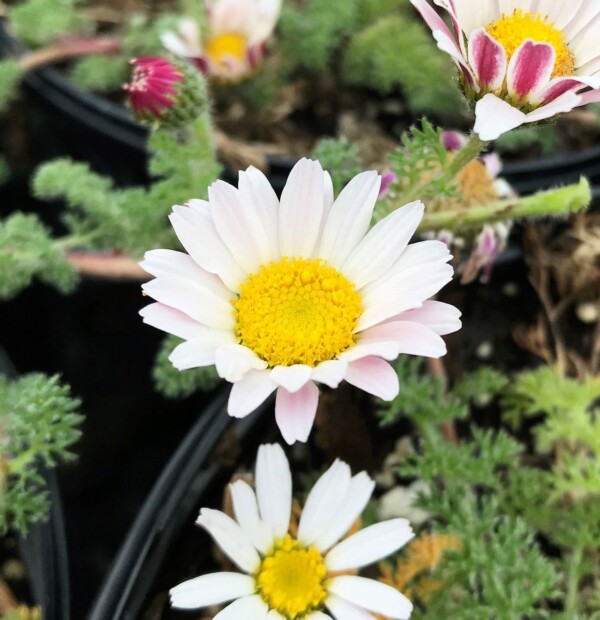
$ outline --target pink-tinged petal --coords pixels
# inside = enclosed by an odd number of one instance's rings
[[[396,620],[408,620],[412,614],[413,605],[406,597],[393,587],[375,580],[352,575],[343,575],[332,578],[329,587],[330,592],[356,605]]]
[[[318,364],[316,367],[312,369],[311,378],[312,380],[326,385],[332,388],[337,388],[338,386],[344,378],[348,366],[347,362],[339,360],[331,360]]]
[[[482,156],[481,159],[485,166],[486,170],[488,174],[491,179],[496,179],[502,171],[502,161],[497,153],[489,153]]]
[[[311,376],[312,368],[309,366],[301,364],[297,364],[290,366],[276,366],[270,371],[271,379],[279,386],[285,388],[288,392],[295,393],[305,385],[310,380]]]
[[[255,583],[253,578],[248,575],[231,572],[219,572],[200,576],[182,583],[170,590],[171,605],[177,609],[195,609],[223,603],[238,598],[252,595],[255,591]]]
[[[277,391],[275,411],[276,421],[284,439],[289,445],[297,441],[306,442],[313,425],[318,402],[319,390],[313,382],[307,382],[298,392],[291,393],[280,387]]]
[[[372,281],[382,276],[397,260],[405,249],[423,217],[424,207],[423,202],[417,201],[397,209],[373,227],[350,255],[342,268],[343,273],[360,289]]]
[[[360,174],[353,178],[343,189],[328,214],[323,230],[317,256],[326,259],[334,268],[340,268],[356,246],[362,239],[369,228],[374,207],[378,197],[381,182],[381,178],[374,170]]]
[[[507,86],[509,94],[521,101],[528,101],[530,95],[547,85],[550,80],[555,63],[556,51],[552,45],[545,43],[537,43],[529,39],[521,44],[510,59],[507,74]]]
[[[584,93],[580,95],[580,103],[577,105],[586,105],[592,103],[596,103],[600,102],[600,89]]]
[[[240,284],[246,277],[247,271],[235,261],[231,253],[217,232],[212,217],[195,208],[175,205],[169,219],[182,245],[198,265],[209,272],[218,275],[227,287],[231,290],[237,292]]]
[[[360,340],[351,348],[343,352],[339,355],[339,359],[350,363],[360,359],[373,356],[382,358],[388,360],[393,360],[397,358],[400,352],[400,348],[398,343],[392,339],[381,339],[362,342]]]
[[[229,184],[222,181],[216,181],[208,189],[211,212],[217,231],[238,263],[250,272],[254,272],[262,264],[268,263],[273,257],[270,251],[270,243],[264,227],[254,208],[247,204],[241,192]]]
[[[256,219],[263,225],[270,248],[271,260],[278,260],[280,256],[278,238],[278,221],[279,201],[275,192],[267,178],[262,172],[251,165],[246,171],[240,171],[238,185],[240,192],[245,200],[246,204],[256,212]]]
[[[241,380],[248,371],[255,370],[263,370],[267,368],[267,363],[258,357],[255,353],[245,346],[237,344],[233,344],[217,349],[215,356],[215,365],[219,376],[231,382],[237,382]]]
[[[320,234],[324,210],[325,186],[325,178],[321,165],[317,162],[302,158],[294,167],[290,174],[281,196],[279,218],[279,233],[280,251],[283,256],[312,258]]]
[[[207,531],[224,553],[244,572],[252,574],[260,567],[260,556],[241,526],[233,519],[221,511],[207,508],[202,508],[195,523]]]
[[[238,599],[229,605],[224,609],[215,615],[213,620],[238,620],[242,619],[263,620],[271,620],[268,616],[269,610],[268,605],[265,603],[260,595],[244,596]]]
[[[354,534],[337,545],[329,552],[325,558],[326,565],[329,571],[335,572],[362,568],[389,556],[396,552],[415,536],[411,528],[408,520],[403,518],[396,518],[369,526]]]
[[[205,334],[206,326],[202,325],[184,313],[180,311],[160,303],[153,303],[141,309],[139,313],[143,318],[143,322],[167,333],[172,334],[185,340],[189,340],[202,337]]]
[[[326,606],[336,620],[375,620],[375,617],[364,609],[352,604],[344,599],[331,594],[325,602]]]
[[[478,0],[476,3],[471,0],[434,0],[437,5],[443,7],[450,15],[457,31],[462,31],[468,39],[473,32],[479,28],[484,27],[500,18],[501,9],[498,9],[498,0]],[[529,0],[520,0],[520,4],[526,3]]]
[[[193,368],[208,366],[215,364],[216,352],[219,348],[230,345],[235,342],[231,333],[226,331],[212,330],[209,328],[205,328],[205,333],[199,338],[186,341],[180,344],[173,350],[169,356],[169,360],[177,370],[185,370]]]
[[[271,378],[269,372],[258,370],[251,370],[246,373],[242,379],[234,383],[231,390],[228,405],[228,414],[233,417],[237,418],[241,418],[245,417],[254,411],[275,391],[277,385]]]
[[[473,131],[478,134],[481,140],[486,141],[496,140],[499,136],[521,125],[525,122],[525,114],[505,101],[501,99],[492,93],[488,93],[476,103],[475,112],[476,119]]]
[[[427,326],[436,333],[440,335],[444,335],[456,332],[461,328],[462,324],[460,320],[461,313],[458,309],[451,305],[446,303],[433,300],[426,300],[421,307],[409,310],[398,315],[391,320],[393,320],[417,322]]]
[[[507,71],[507,58],[505,49],[488,34],[485,29],[481,28],[473,33],[470,38],[468,44],[468,52],[470,65],[474,70],[478,83],[483,90],[495,91],[501,88]]]
[[[180,277],[171,276],[155,279],[142,285],[142,289],[151,297],[157,301],[171,307],[178,309],[199,322],[215,329],[233,329],[234,321],[230,301],[221,297],[200,282]]]
[[[399,353],[438,358],[446,354],[446,346],[440,335],[428,327],[418,322],[402,321],[394,321],[377,325],[360,333],[359,344],[365,344],[385,340],[390,340],[396,343]]]
[[[559,114],[569,112],[574,108],[583,105],[583,96],[569,91],[559,97],[548,103],[527,114],[525,118],[526,123],[535,122],[551,118]]]
[[[590,77],[582,76],[577,76],[566,78],[555,78],[544,88],[538,91],[531,96],[530,101],[534,104],[540,104],[544,105],[556,99],[568,91],[578,91],[587,87],[594,89],[600,88],[600,74]]]
[[[345,378],[347,382],[363,390],[368,393],[387,401],[392,400],[396,397],[399,392],[399,382],[397,374],[391,365],[382,359],[375,357],[368,357],[350,363]]]

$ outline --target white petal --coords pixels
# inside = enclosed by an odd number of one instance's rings
[[[375,486],[375,482],[364,471],[352,477],[346,495],[338,512],[334,515],[326,528],[319,537],[315,540],[315,546],[323,552],[328,549],[347,533],[355,522],[360,516],[364,510],[371,496]]]
[[[271,528],[264,522],[260,518],[256,496],[253,490],[247,483],[242,480],[238,480],[230,485],[234,514],[241,528],[252,543],[261,553],[265,554],[273,544],[273,538]]]
[[[255,210],[247,204],[239,190],[229,184],[222,181],[216,181],[208,189],[211,212],[217,231],[238,263],[246,270],[251,273],[256,271],[260,265],[267,263],[272,259],[269,240],[266,231]]]
[[[399,384],[398,377],[393,368],[385,361],[379,358],[373,357],[368,357],[350,363],[345,379],[349,383],[375,396],[388,401],[393,400],[399,392]]]
[[[267,367],[267,363],[259,358],[255,353],[245,346],[237,344],[233,344],[220,348],[216,351],[215,358],[215,364],[219,376],[231,382],[236,382],[241,380],[248,371],[253,370],[263,370]]]
[[[427,326],[439,335],[444,335],[456,332],[461,328],[462,324],[460,320],[461,312],[452,305],[433,300],[426,300],[421,307],[406,311],[395,317],[394,320],[417,322]]]
[[[184,57],[191,55],[188,47],[182,39],[178,35],[171,31],[167,31],[160,35],[161,43],[168,51],[177,56]]]
[[[351,603],[341,598],[334,595],[330,595],[325,602],[326,607],[330,610],[333,616],[337,620],[375,620],[375,617],[364,609],[354,605]]]
[[[284,387],[279,387],[276,394],[275,417],[278,426],[285,441],[291,445],[297,441],[306,442],[312,428],[316,414],[319,394],[319,390],[313,382],[309,381],[296,392],[288,392]]]
[[[378,197],[382,178],[374,171],[362,173],[353,178],[340,193],[329,213],[323,229],[318,256],[327,259],[328,263],[337,268],[341,268],[347,258],[364,236],[369,228],[374,207]]]
[[[280,257],[278,235],[278,221],[279,201],[273,188],[265,175],[259,170],[251,166],[244,172],[240,172],[238,187],[247,204],[255,210],[257,220],[263,225],[271,257],[270,260],[277,261]]]
[[[322,383],[332,388],[337,388],[338,386],[344,378],[348,366],[347,362],[338,360],[331,360],[320,363],[312,369],[311,378],[314,381]]]
[[[383,614],[394,620],[408,620],[412,612],[413,605],[405,596],[390,586],[374,580],[356,576],[345,575],[332,578],[329,587],[329,591],[338,596],[356,605],[377,613]]]
[[[204,334],[199,338],[189,340],[178,345],[169,356],[169,360],[177,370],[184,370],[211,365],[215,365],[215,354],[218,349],[231,343],[234,339],[233,335],[229,332],[204,328]]]
[[[174,276],[167,278],[157,278],[142,285],[142,289],[151,297],[161,303],[179,310],[201,323],[215,329],[232,330],[234,326],[234,317],[230,300],[220,297],[201,283],[184,278]]]
[[[281,447],[275,443],[271,445],[260,445],[256,465],[256,489],[258,502],[262,519],[270,525],[275,537],[281,538],[288,532],[291,515],[292,497],[292,482],[289,464]]]
[[[255,583],[253,578],[247,575],[230,572],[220,572],[201,576],[182,583],[170,590],[170,597],[172,606],[179,609],[194,609],[222,603],[228,601],[253,594],[255,590]]]
[[[231,390],[228,405],[228,412],[232,417],[239,418],[245,417],[251,413],[269,397],[278,386],[270,377],[270,373],[266,371],[255,370],[251,370],[246,373],[242,379],[234,383]]]
[[[324,215],[327,215],[331,209],[334,203],[334,191],[332,179],[330,174],[328,171],[324,171]]]
[[[548,103],[527,114],[525,120],[526,123],[536,122],[554,117],[559,114],[568,112],[582,104],[582,96],[571,91],[567,91],[567,92]]]
[[[271,379],[289,392],[294,393],[301,389],[310,379],[312,370],[310,366],[299,364],[289,366],[277,366],[270,371]]]
[[[215,616],[213,620],[263,620],[267,619],[269,608],[260,595],[253,595],[240,598],[229,605]]]
[[[260,558],[256,550],[240,526],[230,517],[221,511],[203,508],[195,523],[205,528],[226,555],[242,570],[251,574],[255,572],[260,565]]]
[[[331,620],[331,616],[319,611],[315,612],[314,612],[308,616],[307,616],[306,620]]]
[[[236,262],[231,253],[217,232],[211,217],[194,208],[175,205],[169,219],[181,243],[197,264],[209,272],[218,275],[229,289],[235,292],[239,291],[239,285],[245,279],[247,272]]]
[[[143,318],[143,322],[156,328],[186,340],[202,337],[205,333],[206,327],[202,325],[184,313],[180,311],[160,303],[152,303],[141,309],[139,313]]]
[[[280,614],[275,610],[271,609],[268,614],[267,616],[267,620],[286,620],[286,618]],[[246,620],[246,618],[243,619]]]
[[[399,344],[394,340],[388,339],[386,340],[363,343],[359,342],[354,346],[338,356],[340,359],[349,363],[363,358],[372,356],[376,357],[380,357],[387,360],[393,360],[398,357],[400,350]]]
[[[473,130],[484,141],[496,140],[499,136],[521,125],[525,122],[525,114],[505,101],[491,93],[489,93],[477,102],[475,109],[476,120]]]
[[[372,525],[358,532],[335,546],[327,555],[325,559],[328,570],[334,572],[361,568],[384,558],[394,553],[415,536],[407,519],[394,519]]]
[[[311,545],[328,529],[331,519],[338,515],[349,488],[351,477],[350,468],[346,463],[336,460],[331,466],[319,479],[311,490],[304,506],[298,528],[298,540],[307,545]]]
[[[402,254],[420,222],[424,212],[424,204],[418,201],[409,204],[395,211],[374,226],[351,254],[343,266],[342,271],[355,285],[359,289],[378,278],[390,268]]]
[[[318,162],[302,159],[293,167],[281,196],[279,218],[279,233],[280,249],[282,256],[311,258],[313,254],[320,232],[324,209],[325,182],[323,170]]]

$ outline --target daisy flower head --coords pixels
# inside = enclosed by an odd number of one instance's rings
[[[431,29],[440,49],[449,54],[460,69],[463,89],[468,98],[476,102],[474,130],[483,141],[494,140],[504,133],[523,124],[545,120],[591,102],[600,100],[600,6],[596,0],[572,0],[563,2],[555,0],[433,0],[434,4],[445,10],[453,23],[453,32],[435,11],[429,0],[410,0]]]
[[[281,446],[265,444],[259,448],[256,466],[256,494],[245,481],[237,481],[230,486],[235,520],[218,510],[202,509],[196,523],[205,528],[221,549],[243,573],[227,572],[207,574],[182,583],[170,591],[172,607],[183,609],[194,609],[234,601],[215,616],[213,620],[374,620],[373,612],[398,620],[408,619],[413,611],[411,602],[392,586],[353,574],[359,569],[394,553],[414,537],[408,520],[400,518],[374,524],[340,541],[360,516],[373,492],[374,482],[365,472],[352,476],[348,464],[337,460],[318,480],[308,495],[295,535],[290,534],[292,503],[292,483],[289,465]]]
[[[343,380],[382,399],[392,400],[399,392],[398,377],[389,362],[402,353],[439,357],[447,351],[441,336],[460,329],[459,311],[451,305],[427,300],[453,277],[448,246],[433,240],[407,245],[422,218],[424,205],[417,201],[397,210],[368,230],[381,184],[377,172],[363,172],[350,181],[334,202],[331,179],[316,161],[303,159],[294,166],[279,200],[266,177],[254,167],[240,173],[238,189],[222,181],[215,182],[208,190],[208,201],[192,200],[184,206],[175,205],[170,219],[178,238],[189,254],[168,250],[149,250],[141,266],[156,278],[142,286],[146,294],[157,301],[140,311],[146,323],[186,340],[172,351],[170,361],[180,370],[215,364],[219,376],[233,383],[227,410],[232,417],[244,418],[276,391],[275,418],[286,442],[307,441],[316,413],[319,392],[316,382],[335,389]]]
[[[192,19],[182,19],[177,32],[164,32],[161,38],[164,46],[175,55],[189,60],[209,76],[225,82],[235,82],[250,77],[265,56],[267,41],[276,25],[281,11],[282,0],[205,0],[207,29],[207,38],[203,41],[198,24]]]

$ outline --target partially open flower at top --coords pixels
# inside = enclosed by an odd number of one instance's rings
[[[338,542],[360,516],[370,498],[375,484],[364,471],[353,477],[347,464],[338,460],[321,476],[309,493],[295,534],[291,536],[292,483],[289,465],[279,445],[263,445],[259,449],[256,467],[256,493],[244,481],[237,481],[230,487],[236,521],[218,510],[202,509],[197,523],[206,529],[230,560],[244,573],[227,572],[207,574],[182,583],[170,591],[172,606],[183,609],[193,609],[234,601],[216,616],[213,620],[332,620],[374,620],[371,611],[395,620],[407,620],[413,611],[411,602],[393,586],[352,574],[358,569],[371,564],[397,551],[414,536],[408,520],[400,518],[374,524]]]
[[[431,29],[440,49],[448,53],[461,70],[461,80],[466,95],[477,102],[475,108],[476,120],[474,131],[485,141],[496,139],[502,134],[525,123],[540,121],[571,110],[578,106],[600,100],[600,39],[598,32],[600,5],[596,0],[432,0],[449,13],[454,27],[453,34],[427,0],[411,0]]]
[[[188,255],[168,250],[150,250],[141,266],[157,278],[143,286],[145,292],[158,301],[140,312],[147,323],[187,340],[175,349],[169,359],[179,370],[215,364],[220,376],[234,383],[228,405],[230,416],[245,417],[277,389],[275,416],[286,442],[307,441],[315,416],[319,392],[315,381],[335,388],[344,380],[383,399],[394,399],[399,389],[397,374],[387,362],[402,353],[439,357],[447,351],[441,335],[460,329],[459,313],[452,305],[426,300],[452,279],[451,257],[445,244],[433,240],[407,245],[422,218],[424,206],[416,201],[394,212],[368,231],[381,180],[376,171],[356,175],[334,202],[331,181],[318,162],[303,159],[294,167],[279,200],[265,176],[254,167],[240,173],[239,189],[219,180],[208,189],[209,201],[193,200],[186,206],[175,206],[170,220]]]
[[[180,22],[178,33],[168,31],[161,36],[163,45],[171,52],[192,62],[200,69],[216,79],[232,82],[239,81],[250,76],[264,57],[266,50],[266,43],[278,20],[281,9],[281,0],[205,0],[207,19],[208,38],[202,42],[198,25],[193,19],[185,19]]]
[[[132,109],[138,116],[147,120],[164,120],[167,113],[177,103],[178,85],[184,78],[182,71],[172,63],[160,57],[144,57],[131,60],[133,70],[131,81],[123,87],[128,94]]]

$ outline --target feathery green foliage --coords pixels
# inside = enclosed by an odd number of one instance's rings
[[[8,8],[8,15],[11,28],[20,40],[31,46],[36,47],[51,43],[57,36],[78,32],[87,32],[91,26],[78,10],[80,4],[79,0],[26,0]]]
[[[126,82],[130,72],[130,66],[128,58],[112,55],[94,55],[82,58],[75,63],[71,72],[70,77],[74,84],[84,89],[93,90],[99,92],[108,92],[116,90]]]
[[[34,277],[54,286],[63,293],[71,291],[77,283],[77,274],[66,260],[62,248],[51,236],[50,232],[35,215],[16,213],[4,220],[0,220],[0,299],[6,299],[12,297],[30,284]]]
[[[30,374],[13,381],[0,377],[0,433],[2,437],[0,444],[0,463],[2,475],[0,498],[0,531],[4,532],[11,527],[25,533],[30,525],[45,518],[48,510],[48,499],[44,480],[37,469],[41,466],[54,468],[58,462],[74,459],[71,448],[80,436],[79,426],[84,418],[76,412],[81,403],[71,396],[69,387],[62,384],[57,376],[49,377],[39,374]]]
[[[0,61],[0,112],[4,111],[16,95],[18,86],[23,73],[23,70],[17,60],[8,58]]]
[[[320,162],[324,169],[330,173],[332,180],[334,191],[334,195],[338,195],[342,188],[355,176],[361,171],[361,165],[359,157],[357,145],[350,142],[344,137],[339,139],[327,138],[321,139],[312,152],[312,157]]]
[[[435,52],[435,43],[414,15],[397,14],[383,17],[354,36],[345,51],[342,71],[344,81],[349,84],[369,87],[383,94],[391,93],[396,87],[401,87],[408,109],[414,114],[428,113],[443,118],[456,118],[464,107],[457,87],[453,80],[454,71],[449,60],[443,55]]]
[[[359,0],[303,0],[296,7],[289,3],[284,5],[279,26],[279,45],[284,61],[290,70],[303,69],[316,72],[325,70],[332,60],[335,52],[343,40],[353,32],[357,24]]]
[[[185,398],[198,391],[209,391],[215,388],[220,380],[214,366],[196,368],[183,371],[175,369],[168,358],[175,347],[183,341],[175,336],[167,336],[163,342],[157,355],[152,373],[156,390],[168,398]]]

